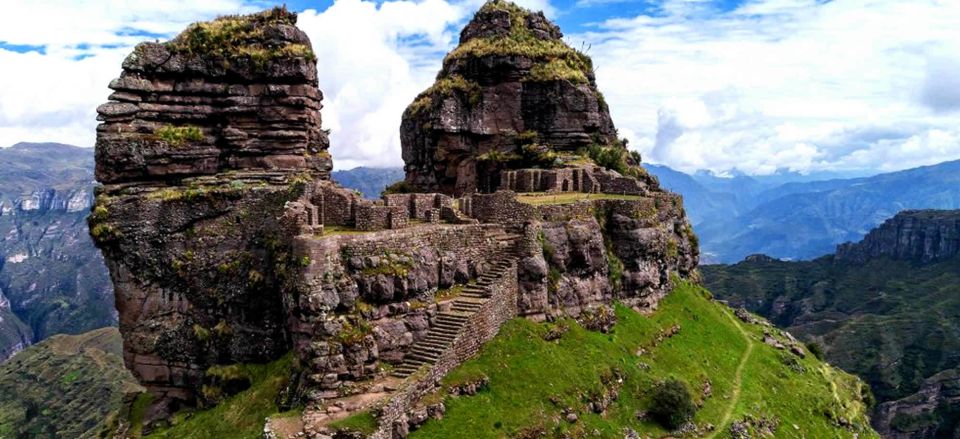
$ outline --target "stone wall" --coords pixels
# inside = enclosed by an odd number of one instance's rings
[[[327,226],[341,226],[346,227],[355,225],[357,205],[362,202],[362,197],[351,191],[340,187],[332,183],[326,182],[318,182],[310,198],[312,203],[318,207],[321,213],[320,223]]]
[[[355,228],[360,231],[373,231],[390,229],[390,216],[391,212],[389,207],[372,203],[364,203],[357,206],[355,220]]]
[[[407,414],[413,410],[422,397],[436,390],[436,386],[444,376],[458,366],[478,353],[481,347],[496,336],[502,324],[517,316],[517,286],[516,266],[512,266],[502,278],[492,288],[492,296],[466,323],[460,333],[439,359],[424,372],[418,372],[417,379],[411,379],[378,409],[379,429],[369,438],[374,439],[391,439],[397,437],[404,437],[408,427]]]
[[[588,193],[600,190],[600,186],[587,168],[564,168],[562,169],[525,169],[501,172],[499,190],[510,190],[516,192],[583,192]]]
[[[403,206],[409,219],[425,220],[428,211],[434,209],[439,209],[453,206],[453,199],[442,194],[433,193],[429,194],[390,194],[383,197],[387,206]]]
[[[424,224],[399,230],[374,232],[356,235],[334,235],[321,238],[303,235],[295,240],[295,259],[303,261],[301,284],[288,290],[286,303],[295,350],[308,369],[310,380],[326,390],[335,390],[351,382],[372,376],[380,360],[397,361],[411,344],[424,336],[435,313],[434,296],[437,290],[464,283],[482,274],[490,264],[488,260],[497,244],[480,225]]]

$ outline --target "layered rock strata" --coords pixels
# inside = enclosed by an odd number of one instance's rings
[[[171,41],[163,43],[141,43],[124,61],[122,75],[110,83],[110,101],[98,108],[100,124],[97,130],[97,180],[103,183],[160,181],[239,170],[310,170],[325,175],[331,170],[327,134],[322,130],[319,112],[322,96],[317,87],[316,61],[307,35],[295,27],[295,15],[279,9],[251,16],[224,17],[211,22],[195,24]]]
[[[307,36],[295,27],[296,16],[281,8],[253,15],[224,17],[211,22],[194,24],[169,43],[141,43],[124,62],[122,75],[111,83],[110,102],[99,107],[96,177],[101,183],[90,219],[91,233],[103,253],[113,281],[126,365],[154,397],[146,421],[163,418],[179,408],[209,402],[202,391],[205,371],[214,364],[270,361],[289,351],[291,344],[280,294],[281,283],[296,265],[291,253],[292,237],[300,233],[299,219],[288,216],[285,203],[301,198],[311,181],[326,179],[331,165],[319,112],[322,95],[317,88],[315,60]]]
[[[499,180],[496,176],[500,169],[524,166],[519,163],[505,163],[525,147],[533,154],[540,144],[556,151],[573,151],[593,145],[612,145],[617,143],[616,133],[606,104],[597,88],[590,58],[565,44],[560,29],[539,13],[532,13],[507,2],[497,1],[486,3],[461,33],[459,46],[446,57],[435,84],[419,96],[405,111],[401,127],[401,140],[408,182],[418,190],[435,191],[456,195],[496,189]]]
[[[868,233],[864,239],[857,243],[848,243],[837,246],[836,260],[860,263],[879,257],[888,257],[892,259],[915,261],[921,263],[930,263],[949,259],[960,253],[960,212],[954,211],[926,210],[922,211],[904,211],[899,213]]]

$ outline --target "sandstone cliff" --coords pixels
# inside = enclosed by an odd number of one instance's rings
[[[146,421],[163,418],[176,409],[206,402],[201,392],[205,371],[213,364],[269,361],[291,349],[278,285],[288,262],[291,233],[282,221],[286,201],[298,198],[308,181],[326,178],[331,167],[327,137],[320,125],[321,94],[317,88],[315,60],[307,36],[295,26],[296,16],[281,8],[249,16],[227,17],[193,25],[169,43],[141,43],[124,62],[121,76],[109,84],[115,91],[98,110],[101,122],[96,143],[97,179],[102,183],[90,219],[91,233],[105,257],[114,284],[126,365],[154,397]]]
[[[564,43],[560,29],[539,13],[530,12],[508,2],[487,2],[461,33],[459,46],[447,55],[434,85],[419,96],[406,110],[401,127],[401,138],[408,182],[416,189],[458,195],[481,191],[488,192],[499,188],[499,170],[516,167],[520,161],[541,162],[550,167],[558,157],[549,153],[561,151],[572,153],[592,145],[613,145],[619,142],[607,106],[596,86],[591,58]]]

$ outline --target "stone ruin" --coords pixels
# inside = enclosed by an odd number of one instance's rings
[[[678,195],[661,190],[619,140],[595,83],[589,58],[562,43],[560,30],[542,16],[500,0],[486,3],[462,33],[460,46],[447,57],[436,84],[416,99],[404,114],[401,130],[409,193],[388,194],[369,201],[329,180],[332,163],[320,116],[322,94],[317,88],[316,62],[305,34],[295,27],[296,15],[280,9],[195,24],[168,43],[141,43],[127,59],[109,102],[98,109],[97,178],[102,183],[90,219],[91,234],[103,252],[114,283],[126,365],[150,393],[145,429],[182,408],[217,404],[228,392],[211,373],[212,366],[273,361],[293,351],[295,373],[281,403],[306,405],[301,426],[309,437],[327,437],[329,422],[357,410],[374,410],[380,426],[374,437],[402,437],[426,418],[419,398],[432,391],[441,378],[495,336],[502,322],[521,316],[539,321],[579,313],[616,301],[649,310],[673,287],[673,277],[691,277],[698,263],[698,248]],[[545,193],[574,195],[559,203],[529,201]]]

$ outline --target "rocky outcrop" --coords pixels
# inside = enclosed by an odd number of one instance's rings
[[[327,151],[329,141],[320,124],[321,94],[317,87],[315,60],[307,35],[295,27],[296,16],[280,8],[253,16],[223,17],[211,22],[194,24],[173,40],[165,43],[142,43],[125,59],[121,76],[110,83],[110,102],[99,106],[97,149],[97,180],[106,183],[161,181],[240,170],[309,170],[326,175],[333,166]]]
[[[837,247],[836,260],[861,263],[873,258],[886,257],[893,259],[914,261],[925,264],[949,259],[960,253],[960,211],[929,210],[902,211],[870,232],[861,242],[843,244]]]
[[[616,132],[601,93],[597,90],[590,58],[565,44],[560,29],[539,13],[533,13],[508,2],[494,1],[485,4],[461,33],[459,46],[446,57],[435,84],[419,96],[405,111],[401,126],[401,139],[408,183],[418,190],[460,195],[478,191],[493,191],[499,184],[498,170],[523,167],[538,161],[554,161],[545,153],[559,151],[571,152],[593,145],[612,145],[617,143]]]
[[[901,399],[883,403],[877,408],[874,423],[878,431],[884,438],[895,439],[917,439],[955,436],[960,430],[960,370],[950,369],[939,373],[925,380],[919,392]]]
[[[280,286],[297,265],[291,254],[292,238],[301,232],[298,220],[286,216],[286,204],[303,196],[310,182],[327,178],[331,166],[326,135],[320,125],[321,92],[317,89],[315,60],[306,35],[295,27],[296,15],[279,8],[253,15],[225,17],[193,25],[169,43],[141,43],[125,61],[122,75],[110,85],[116,92],[98,109],[100,121],[96,146],[97,178],[101,183],[90,221],[91,233],[105,257],[113,281],[126,365],[154,397],[146,421],[164,418],[177,408],[207,403],[202,391],[206,371],[211,365],[268,361],[281,356],[291,348]]]
[[[678,196],[661,190],[619,141],[593,80],[589,59],[562,43],[559,30],[542,16],[501,1],[488,2],[463,33],[461,46],[448,57],[437,85],[418,99],[405,114],[402,128],[408,188],[418,192],[389,194],[374,202],[330,182],[326,135],[320,127],[320,99],[314,62],[305,36],[294,27],[295,16],[282,9],[194,25],[171,42],[141,44],[125,62],[110,102],[99,108],[96,175],[102,183],[90,219],[91,232],[105,256],[114,283],[126,365],[154,397],[145,419],[163,419],[181,407],[216,403],[204,390],[216,387],[208,371],[213,365],[270,361],[293,349],[296,360],[295,393],[311,400],[303,417],[308,431],[335,414],[326,409],[339,398],[359,398],[375,387],[392,363],[396,378],[408,378],[378,410],[384,436],[445,373],[477,352],[504,322],[519,315],[537,319],[594,311],[614,300],[649,310],[672,288],[675,276],[690,277],[697,264],[697,246]],[[573,193],[575,202],[523,203],[513,191],[493,192],[501,184],[535,182],[538,189]],[[536,164],[557,172],[497,173]]]

